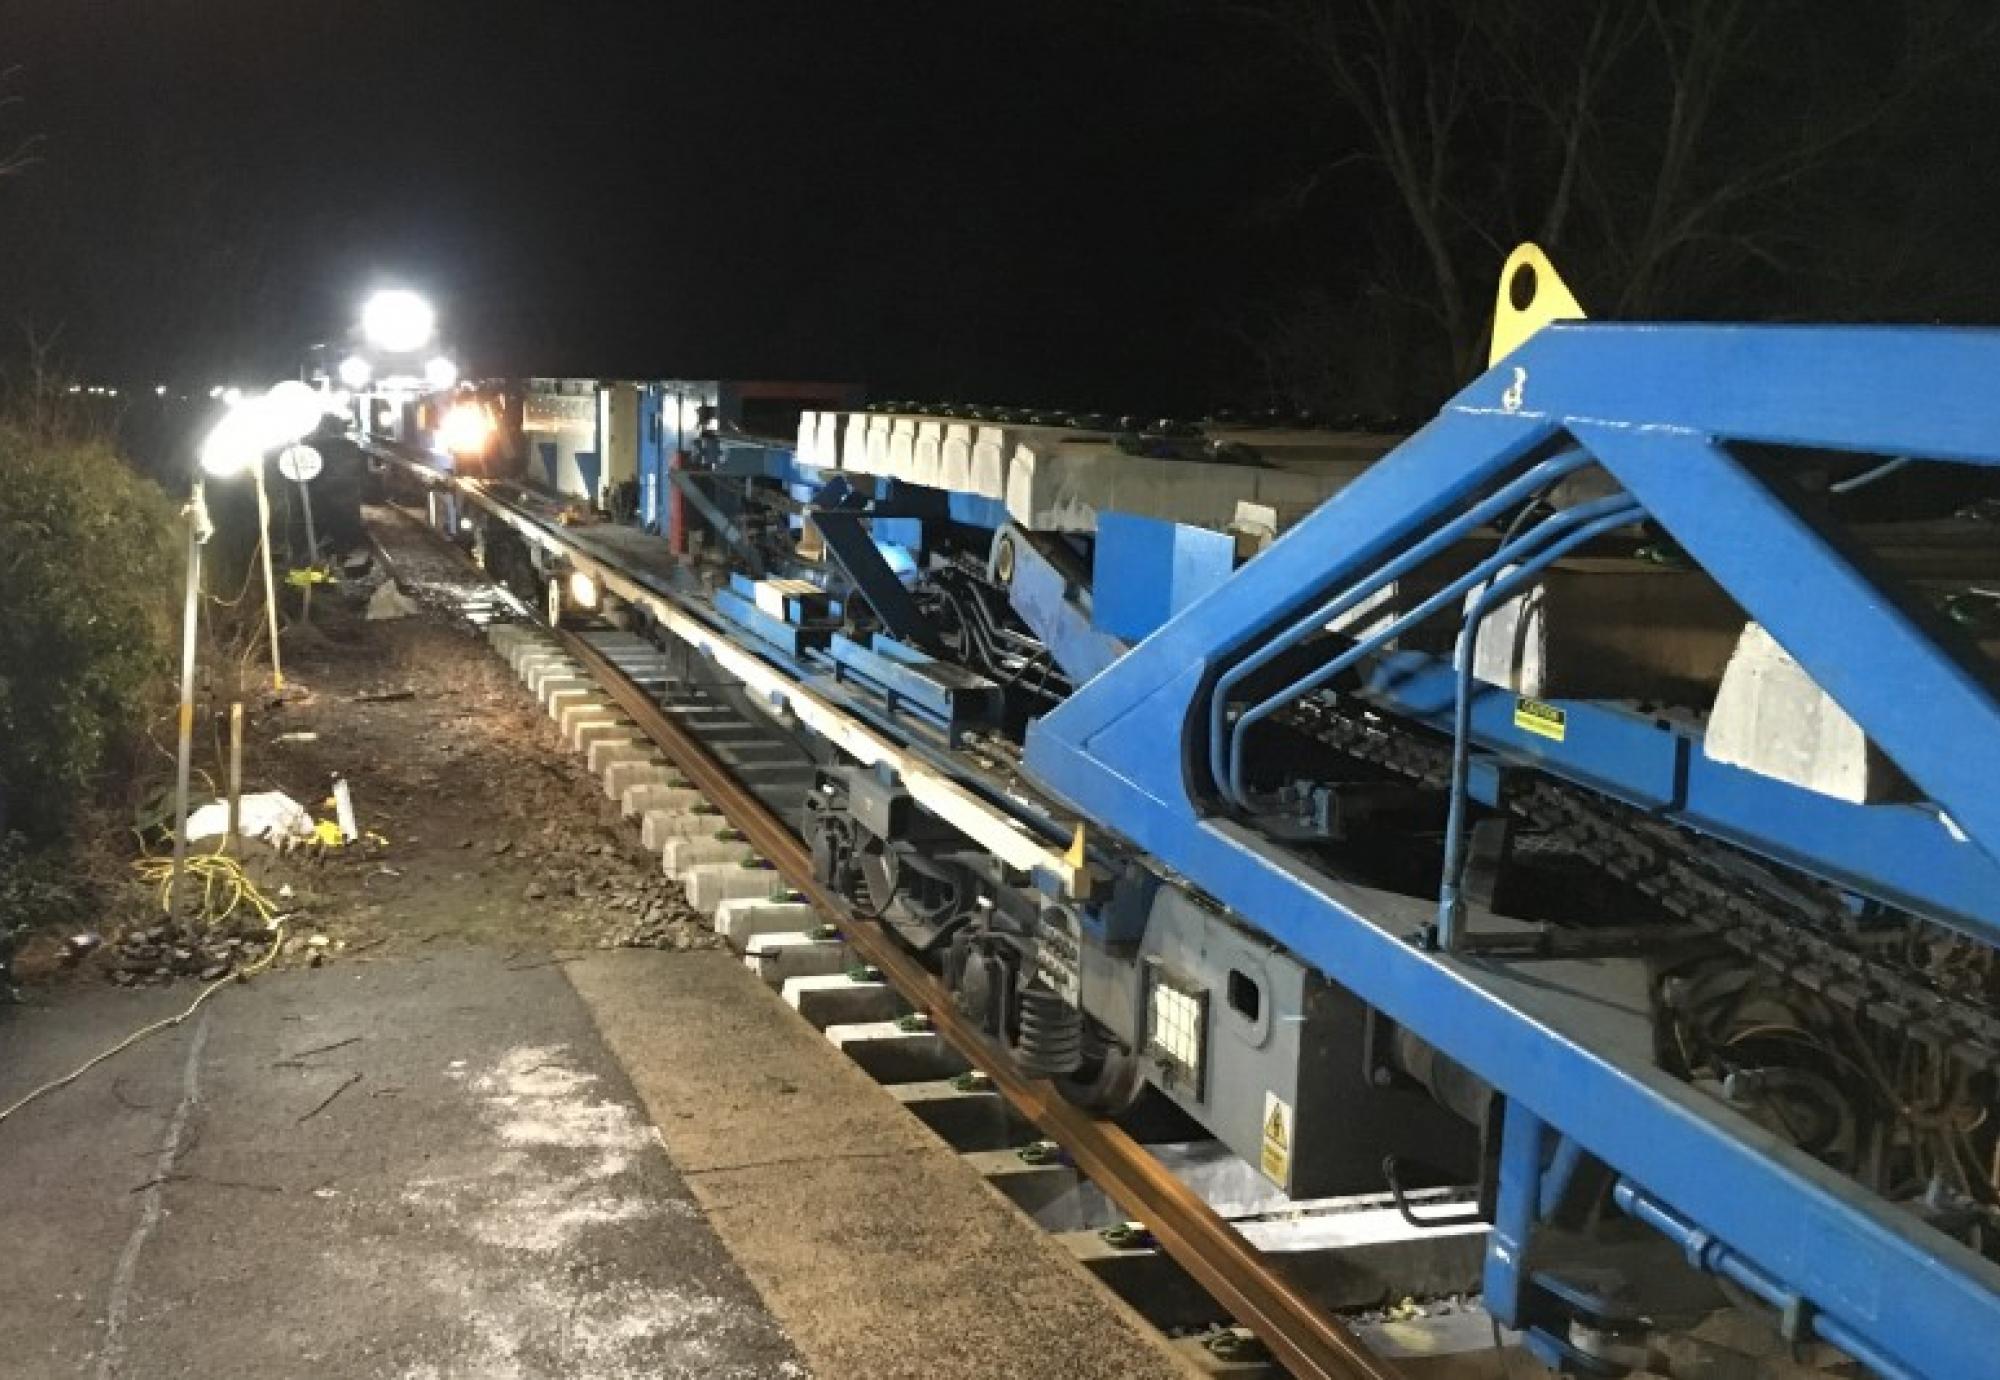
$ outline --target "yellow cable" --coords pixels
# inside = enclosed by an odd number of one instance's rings
[[[185,872],[202,885],[201,918],[207,927],[222,923],[246,902],[269,923],[277,908],[247,876],[237,860],[218,850],[214,853],[190,855],[185,861]],[[173,864],[170,858],[150,856],[137,860],[134,866],[141,880],[157,886],[162,913],[173,914]],[[218,889],[223,903],[218,906]]]

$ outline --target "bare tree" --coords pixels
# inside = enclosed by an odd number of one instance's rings
[[[1333,149],[1293,195],[1366,185],[1348,172],[1360,161],[1374,166],[1397,232],[1374,235],[1364,291],[1400,304],[1429,328],[1445,383],[1476,372],[1490,326],[1488,303],[1498,267],[1515,242],[1532,238],[1548,248],[1604,314],[1626,317],[1701,312],[1753,268],[1774,276],[1800,272],[1813,235],[1805,211],[1888,131],[1901,130],[1945,75],[1972,70],[1974,52],[1991,50],[1993,19],[1971,0],[1920,0],[1875,10],[1860,30],[1828,21],[1826,7],[1755,0],[1478,0],[1236,0],[1236,8],[1270,30],[1313,92],[1351,116],[1362,146]],[[1298,328],[1283,343],[1296,353]]]
[[[16,139],[10,148],[0,154],[0,178],[16,174],[38,162],[42,138],[39,134],[29,134]],[[23,98],[13,88],[21,69],[17,67],[0,68],[0,113],[9,114],[23,103]]]

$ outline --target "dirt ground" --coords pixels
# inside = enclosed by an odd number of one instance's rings
[[[347,781],[363,838],[342,848],[307,847],[280,857],[258,843],[244,845],[244,865],[289,921],[279,967],[367,961],[430,946],[482,946],[524,961],[565,950],[634,946],[676,949],[711,947],[720,941],[690,911],[578,760],[465,617],[461,597],[475,586],[455,563],[408,540],[416,535],[394,514],[376,509],[371,516],[424,610],[417,616],[370,622],[364,612],[375,577],[318,599],[313,626],[286,630],[284,694],[247,704],[245,792],[280,790],[323,820],[335,817],[329,794],[337,777]],[[157,930],[162,918],[152,896],[136,886],[120,895],[101,921],[105,946],[74,967],[66,959],[63,934],[36,935],[23,946],[16,972],[31,994],[38,983],[102,980],[145,986],[166,980],[177,936]],[[246,963],[260,948],[254,928],[244,928],[239,954]]]
[[[347,777],[362,830],[382,838],[301,866],[300,901],[316,927],[352,952],[368,947],[457,942],[534,949],[611,947],[637,943],[674,948],[714,944],[713,933],[693,922],[676,885],[665,879],[575,756],[562,748],[552,725],[471,630],[419,617],[363,624],[352,642],[328,642],[295,672],[306,692],[266,719],[262,776],[296,798],[319,806],[336,774]]]

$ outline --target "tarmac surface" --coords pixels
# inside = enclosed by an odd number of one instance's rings
[[[558,963],[468,951],[384,964],[276,974],[222,992],[194,1018],[1,1123],[0,1376],[392,1377],[396,1380],[573,1376],[805,1377],[807,1369],[700,1213]],[[74,1066],[121,1031],[186,1005],[192,987],[134,993],[95,989],[9,1018],[0,1102]]]
[[[1169,1377],[1186,1373],[1149,1330],[727,953],[628,951],[523,958],[472,949],[337,968],[276,972],[222,991],[194,1017],[0,1123],[0,1377],[326,1377],[330,1380],[539,1380],[543,1377],[888,1380],[957,1376]],[[117,1034],[185,1007],[194,985],[160,990],[74,989],[6,1017],[0,1104],[84,1061]]]

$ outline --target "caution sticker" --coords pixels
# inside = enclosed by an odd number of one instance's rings
[[[1557,706],[1527,697],[1519,697],[1513,713],[1513,724],[1521,730],[1559,742],[1564,741],[1566,734],[1566,711]]]
[[[1293,1108],[1267,1090],[1262,1126],[1260,1168],[1265,1175],[1281,1188],[1288,1186],[1293,1140]]]

